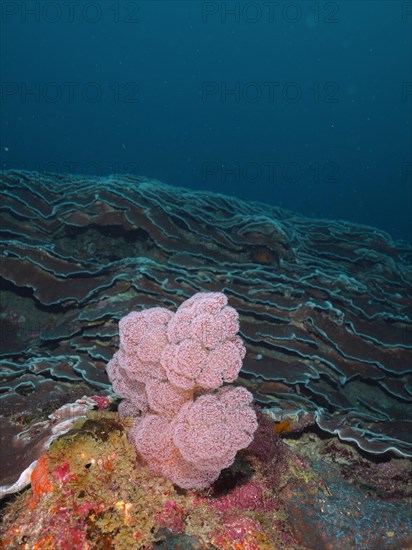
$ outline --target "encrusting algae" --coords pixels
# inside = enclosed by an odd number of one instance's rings
[[[163,478],[151,475],[147,467],[137,462],[135,450],[126,438],[132,419],[120,419],[117,413],[104,410],[88,412],[86,417],[78,419],[70,431],[53,442],[49,450],[41,456],[31,476],[31,488],[9,498],[3,510],[0,549],[47,550],[173,549],[266,550],[300,550],[314,548],[331,548],[342,532],[350,548],[353,536],[362,536],[365,544],[378,542],[380,548],[407,547],[407,503],[398,502],[398,517],[393,514],[390,503],[374,501],[373,508],[380,512],[380,530],[370,524],[367,515],[371,501],[352,483],[342,479],[332,453],[322,456],[324,444],[311,435],[316,446],[305,444],[305,453],[298,456],[298,444],[292,451],[277,432],[284,432],[284,426],[278,426],[257,408],[259,425],[251,446],[239,452],[231,467],[223,470],[217,481],[209,488],[202,491],[182,490]],[[398,476],[404,464],[396,462],[392,468]],[[354,515],[355,502],[362,507],[359,516]],[[335,444],[335,448],[345,450],[345,446]],[[322,465],[327,463],[327,476]]]
[[[130,420],[121,420],[116,413],[104,411],[91,411],[86,418],[78,420],[72,430],[55,441],[50,448],[39,460],[31,478],[31,488],[10,502],[4,514],[2,548],[53,549],[128,549],[132,548],[149,549],[178,535],[180,542],[186,540],[186,548],[269,549],[280,547],[274,520],[275,510],[272,492],[266,487],[257,458],[244,452],[229,471],[223,473],[216,486],[202,492],[180,490],[163,478],[153,477],[143,465],[136,466],[136,454],[126,435],[130,425]]]

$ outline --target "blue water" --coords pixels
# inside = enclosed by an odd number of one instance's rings
[[[1,163],[3,167],[96,174],[131,172],[154,177],[174,185],[215,191],[285,207],[310,216],[345,219],[382,228],[396,238],[411,240],[412,178],[411,108],[412,104],[411,47],[412,1],[390,1],[283,2],[113,1],[2,1],[1,6]]]

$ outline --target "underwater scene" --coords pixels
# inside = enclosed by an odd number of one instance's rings
[[[108,0],[90,1],[3,0],[0,6],[0,160],[0,548],[32,550],[409,550],[412,546],[412,1],[389,0],[289,1]]]

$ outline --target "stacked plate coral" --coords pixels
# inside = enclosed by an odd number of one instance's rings
[[[141,461],[148,465],[153,474],[163,476],[182,488],[202,489],[214,482],[222,470],[233,463],[237,451],[248,446],[257,427],[256,415],[252,405],[252,394],[243,388],[227,385],[236,379],[245,355],[245,348],[239,335],[239,317],[235,309],[227,305],[227,297],[222,293],[198,293],[180,305],[175,314],[161,306],[127,314],[119,323],[120,347],[107,366],[107,371],[114,390],[123,400],[119,406],[120,416],[135,416],[135,421],[128,435]]]

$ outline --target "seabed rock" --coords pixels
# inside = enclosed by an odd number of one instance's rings
[[[9,498],[3,509],[1,547],[5,549],[25,548],[70,550],[83,549],[197,549],[248,550],[365,548],[406,549],[412,542],[410,527],[411,482],[408,460],[393,457],[379,464],[359,454],[358,450],[333,438],[323,439],[313,432],[293,433],[258,410],[259,425],[254,442],[238,455],[235,461],[208,490],[200,491],[183,491],[162,478],[150,476],[146,466],[136,462],[136,455],[126,436],[131,419],[121,419],[116,412],[92,411],[75,421],[73,428],[52,443],[49,450],[40,457],[31,475],[31,488]],[[392,490],[398,482],[400,487],[398,495]]]

